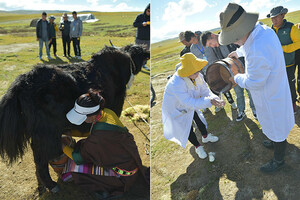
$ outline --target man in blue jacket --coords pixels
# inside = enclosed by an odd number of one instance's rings
[[[47,16],[46,12],[43,12],[42,15],[42,19],[41,19],[37,22],[36,31],[37,41],[39,41],[39,59],[42,60],[42,53],[43,43],[45,43],[46,52],[49,60],[52,59],[50,55],[49,45],[48,45],[50,34],[50,27],[48,21],[46,20]]]
[[[70,26],[70,37],[73,43],[73,45],[75,57],[76,58],[80,60],[81,58],[80,38],[82,34],[83,27],[82,25],[82,21],[77,17],[77,13],[78,12],[74,11],[72,13],[74,19]]]

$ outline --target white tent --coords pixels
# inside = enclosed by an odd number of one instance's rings
[[[82,20],[82,22],[87,22],[87,23],[91,22],[95,22],[99,20],[97,19],[96,18],[93,14],[89,13],[90,14],[78,14],[77,17],[81,19],[79,20]],[[69,21],[73,21],[74,20],[72,15],[70,15],[72,14],[68,15],[68,19]],[[63,22],[63,17],[62,15],[60,22]]]

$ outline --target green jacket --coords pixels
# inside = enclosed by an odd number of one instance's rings
[[[49,24],[49,28],[50,26],[49,31],[49,38],[56,38],[56,32],[58,29],[55,23],[51,24],[50,22]]]
[[[288,22],[284,19],[283,25],[278,29],[276,28],[272,25],[272,29],[275,31],[278,36],[282,46],[292,44],[293,42],[291,38],[291,30],[293,26],[293,23],[289,22]],[[295,64],[295,51],[290,53],[285,53],[284,51],[284,55],[286,66],[289,67]]]

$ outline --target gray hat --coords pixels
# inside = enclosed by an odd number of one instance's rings
[[[181,42],[185,40],[184,33],[185,32],[180,32],[179,37],[179,41],[177,42]]]
[[[278,6],[274,8],[269,12],[271,13],[267,15],[267,18],[277,17],[275,16],[282,14],[286,14],[288,11],[288,9],[283,7],[284,6]]]
[[[241,39],[254,28],[259,16],[257,13],[249,13],[244,10],[240,5],[233,3],[229,3],[225,11],[220,13],[220,18],[221,32],[219,36],[219,41],[221,45],[227,45],[235,42]]]
[[[48,18],[51,19],[55,20],[56,18],[52,15]]]
[[[195,33],[197,36],[201,36],[202,32],[200,31],[195,31]]]

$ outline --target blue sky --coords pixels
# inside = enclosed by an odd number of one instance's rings
[[[78,11],[87,10],[107,12],[122,11],[143,11],[147,5],[151,0],[0,0],[0,10],[4,10],[8,11],[15,10],[70,10],[70,11],[74,10]]]
[[[219,27],[219,13],[225,10],[226,7],[229,2],[234,2],[240,4],[248,12],[255,12],[259,13],[259,18],[265,18],[272,8],[281,5],[285,7],[290,11],[300,10],[300,0],[230,0],[232,1],[224,0],[151,0],[151,42],[155,42],[176,37],[181,31],[190,30],[194,31],[199,30],[207,30]]]

